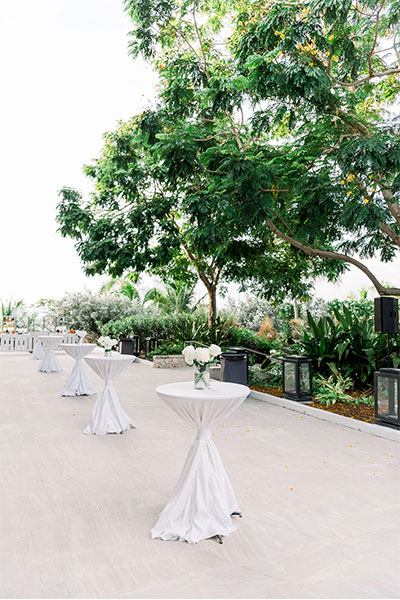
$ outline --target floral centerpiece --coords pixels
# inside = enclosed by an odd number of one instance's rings
[[[221,353],[221,349],[217,344],[212,344],[208,347],[199,347],[195,348],[192,345],[186,346],[182,352],[186,362],[189,366],[195,365],[194,380],[194,389],[206,389],[210,388],[210,365],[216,362],[216,357]]]
[[[104,355],[107,356],[111,356],[111,348],[118,343],[118,340],[110,338],[109,336],[100,336],[98,340],[99,345],[103,347],[104,349]]]
[[[84,342],[85,336],[86,338],[87,332],[84,330],[76,330],[75,332],[75,336],[76,334],[78,340],[78,344],[83,344]]]

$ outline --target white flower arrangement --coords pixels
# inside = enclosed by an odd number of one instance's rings
[[[209,370],[207,373],[207,366],[215,362],[215,358],[221,353],[221,349],[217,344],[213,344],[208,347],[199,347],[195,348],[192,345],[186,346],[182,352],[183,356],[184,354],[185,362],[190,366],[194,365],[196,368],[194,376],[194,381],[195,389],[206,389],[210,387],[210,375]]]
[[[84,341],[85,336],[86,338],[87,332],[84,330],[76,330],[75,333],[77,337],[80,344],[82,344]]]
[[[184,348],[182,352],[184,356],[186,363],[191,366],[194,364],[199,370],[203,370],[209,364],[215,362],[215,358],[221,353],[221,348],[215,344],[213,344],[208,347],[200,347],[194,348],[194,346],[190,345]]]
[[[98,340],[98,344],[107,350],[111,350],[112,347],[118,343],[118,340],[114,339],[112,339],[108,336],[100,336]]]

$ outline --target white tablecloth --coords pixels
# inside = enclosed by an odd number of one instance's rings
[[[63,389],[60,394],[62,396],[71,396],[92,395],[96,393],[96,391],[91,382],[88,374],[82,362],[84,357],[95,349],[97,344],[62,344],[61,347],[64,351],[76,360],[74,367]]]
[[[31,358],[33,360],[43,360],[45,356],[44,348],[43,347],[42,342],[38,339],[39,335],[46,335],[46,334],[47,333],[44,331],[36,333],[35,332],[31,335],[33,335],[34,343],[33,350]]]
[[[54,354],[54,348],[59,344],[62,339],[62,336],[38,336],[38,340],[42,343],[45,348],[45,355],[41,362],[38,370],[42,372],[58,372],[61,370],[57,362],[56,358]]]
[[[197,437],[189,452],[183,470],[170,500],[160,515],[158,522],[152,530],[152,538],[160,538],[164,540],[178,540],[193,543],[218,535],[227,536],[236,529],[231,518],[232,512],[240,512],[231,484],[223,466],[219,453],[211,437],[211,430],[221,423],[234,412],[245,399],[250,391],[248,387],[232,383],[224,383],[212,380],[210,390],[195,390],[193,382],[182,382],[163,385],[157,388],[157,393],[166,404],[186,421],[198,429]]]
[[[135,356],[117,355],[112,355],[111,357],[99,356],[90,356],[85,358],[86,363],[105,381],[105,385],[94,406],[90,423],[84,431],[85,434],[89,434],[104,435],[110,433],[121,433],[127,429],[136,427],[122,409],[115,389],[112,382],[117,376],[135,360]]]

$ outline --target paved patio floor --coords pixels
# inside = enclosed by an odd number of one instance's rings
[[[82,432],[88,422],[95,397],[63,398],[57,396],[73,365],[72,359],[61,353],[57,354],[64,371],[54,374],[37,373],[38,363],[29,359],[29,354],[0,354],[0,598],[400,598],[400,444],[250,399],[213,435],[243,511],[243,519],[237,519],[239,528],[220,545],[213,538],[194,545],[150,539],[150,530],[168,500],[196,432],[159,401],[154,389],[161,383],[191,379],[191,369],[160,370],[136,362],[115,381],[122,406],[138,427],[121,435],[85,436]],[[92,380],[99,392],[103,383],[91,372]]]

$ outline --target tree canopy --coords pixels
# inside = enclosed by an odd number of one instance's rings
[[[134,55],[140,52],[159,63],[164,85],[163,95],[172,108],[182,104],[177,98],[187,97],[194,99],[186,116],[196,118],[196,100],[201,92],[203,109],[210,109],[202,124],[203,137],[219,134],[220,151],[211,152],[213,170],[231,174],[231,191],[241,210],[240,219],[268,228],[277,236],[311,256],[344,261],[360,268],[371,280],[380,294],[400,293],[398,289],[386,288],[354,254],[363,258],[378,255],[384,261],[391,261],[397,254],[400,242],[399,173],[400,156],[397,100],[400,89],[399,30],[400,2],[393,0],[355,2],[337,0],[248,2],[212,0],[164,3],[126,0],[125,5],[134,23],[131,50]],[[237,148],[227,148],[226,142],[236,140]]]
[[[116,277],[127,271],[175,272],[181,279],[196,274],[208,289],[211,321],[215,317],[217,283],[222,279],[249,283],[267,295],[305,295],[314,276],[322,274],[333,280],[351,263],[367,274],[380,294],[400,294],[398,288],[386,288],[361,260],[377,254],[386,262],[395,259],[400,245],[399,169],[400,151],[396,103],[400,89],[398,41],[400,2],[392,0],[352,2],[335,0],[251,2],[240,0],[124,0],[125,8],[132,20],[130,51],[135,56],[141,53],[158,70],[160,81],[156,104],[106,135],[102,156],[84,171],[95,183],[95,192],[85,201],[75,189],[63,188],[58,210],[61,234],[73,237],[87,273],[107,272]]]

